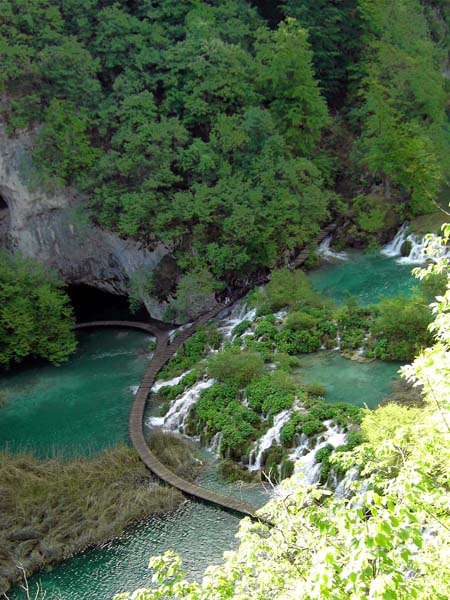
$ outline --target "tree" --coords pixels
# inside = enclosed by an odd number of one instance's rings
[[[383,182],[386,196],[390,198],[395,192],[397,196],[408,201],[410,213],[416,214],[430,211],[446,178],[449,166],[448,153],[449,136],[446,112],[447,94],[442,73],[447,55],[432,41],[421,3],[417,0],[400,0],[396,2],[365,0],[360,3],[364,22],[366,50],[359,68],[361,80],[359,92],[362,98],[362,105],[353,109],[353,115],[360,120],[361,136],[356,145],[358,162],[368,170],[373,179]]]
[[[257,31],[256,57],[260,65],[260,85],[266,99],[269,103],[270,109],[286,138],[287,142],[296,154],[309,154],[319,140],[322,130],[328,121],[326,104],[320,94],[318,84],[314,77],[311,63],[312,54],[307,41],[307,34],[294,19],[289,19],[279,24],[276,31],[261,30]]]
[[[285,0],[281,3],[283,11],[286,16],[295,18],[308,33],[308,40],[312,48],[314,70],[324,94],[332,105],[336,104],[340,105],[347,92],[352,67],[357,61],[362,48],[361,31],[361,18],[358,0]]]
[[[84,178],[84,171],[89,169],[100,155],[100,151],[92,146],[87,133],[88,127],[88,120],[83,114],[78,114],[74,106],[67,102],[60,100],[53,100],[45,113],[45,124],[40,130],[33,151],[33,159],[47,179],[53,179],[61,184],[65,181],[69,183],[82,182]]]
[[[62,290],[62,284],[56,279],[50,276],[40,267],[32,261],[24,259],[19,256],[11,257],[4,253],[0,253],[0,367],[8,367],[13,362],[18,363],[28,356],[43,358],[55,364],[63,363],[76,348],[75,336],[72,331],[74,319],[67,295]]]
[[[447,291],[433,303],[435,343],[418,356],[412,365],[403,369],[403,376],[423,387],[425,409],[411,409],[390,405],[366,413],[361,426],[366,441],[350,452],[340,453],[331,460],[346,468],[358,468],[361,480],[352,483],[351,498],[337,498],[327,489],[305,485],[297,475],[282,483],[278,496],[259,512],[271,525],[243,520],[239,534],[240,546],[236,552],[227,552],[223,566],[210,567],[200,583],[185,581],[178,557],[172,551],[150,561],[156,588],[117,595],[116,600],[153,600],[164,597],[194,600],[243,600],[258,599],[341,600],[370,598],[374,600],[407,599],[429,600],[449,598],[450,589],[450,553],[448,492],[450,484],[450,377],[450,290],[449,261],[445,260],[419,274],[424,278],[434,271],[447,272]],[[446,226],[445,239],[450,242],[450,226]]]

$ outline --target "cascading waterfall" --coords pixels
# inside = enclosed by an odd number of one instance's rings
[[[326,260],[348,260],[349,256],[347,252],[337,252],[332,250],[331,247],[332,239],[332,235],[328,235],[322,242],[319,246],[318,251],[318,255]]]
[[[289,459],[295,462],[294,473],[303,473],[307,482],[311,484],[317,483],[320,477],[321,467],[321,463],[317,463],[316,458],[317,452],[324,447],[329,444],[336,448],[346,443],[347,439],[347,434],[331,420],[328,420],[323,422],[327,429],[320,437],[321,441],[313,447],[314,441],[303,434],[300,439],[300,443],[294,451],[289,455]]]
[[[224,324],[218,328],[226,340],[232,339],[233,335],[233,330],[244,321],[253,321],[256,316],[256,309],[249,309],[245,301],[240,301],[233,306],[229,315],[223,321]]]
[[[167,386],[174,386],[178,384],[184,377],[190,373],[190,370],[184,372],[180,375],[172,378],[168,380],[159,380],[155,382],[151,389],[151,391],[155,393],[156,392],[161,388]]]
[[[425,236],[421,236],[407,232],[409,224],[405,223],[396,234],[393,240],[384,247],[381,251],[382,254],[389,257],[398,257],[396,262],[400,264],[422,264],[430,260],[434,260],[440,258],[450,258],[450,248],[435,241],[429,242]],[[402,247],[405,242],[411,243],[411,249],[408,256],[402,256]],[[427,249],[431,248],[434,254],[428,254]]]
[[[339,484],[335,487],[335,496],[340,497],[347,497],[351,491],[350,487],[351,483],[359,478],[359,469],[354,467],[349,469],[348,470],[344,477]]]
[[[150,417],[146,423],[150,426],[156,426],[168,431],[176,431],[180,433],[185,433],[185,427],[187,418],[190,410],[200,397],[201,391],[208,388],[214,383],[215,379],[210,379],[198,382],[194,386],[187,390],[178,398],[172,402],[168,411],[164,417]]]
[[[249,470],[254,471],[259,470],[263,468],[263,456],[265,451],[269,449],[274,441],[278,444],[280,444],[280,435],[282,427],[287,423],[292,412],[291,410],[285,410],[275,416],[273,425],[256,443],[254,448],[251,452],[249,462]]]

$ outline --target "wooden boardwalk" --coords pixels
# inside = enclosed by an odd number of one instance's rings
[[[189,482],[178,476],[163,464],[149,449],[144,436],[144,416],[147,399],[161,369],[196,330],[199,326],[205,324],[219,314],[223,310],[228,308],[249,290],[244,290],[228,304],[219,303],[176,336],[171,343],[168,331],[154,323],[115,320],[105,321],[95,321],[77,324],[74,330],[102,327],[120,327],[138,329],[156,337],[157,345],[154,353],[145,371],[134,399],[129,416],[129,432],[132,443],[146,467],[162,481],[171,485],[190,497],[212,504],[241,515],[249,516],[254,519],[264,520],[256,515],[257,510],[254,506],[238,499],[221,494]],[[309,255],[309,250],[303,250],[288,267],[293,269],[303,265]],[[315,240],[319,244],[334,230],[335,226],[331,224],[319,233]]]
[[[178,476],[165,466],[149,449],[144,436],[144,414],[148,396],[160,370],[195,331],[199,325],[204,324],[231,305],[217,304],[214,308],[194,322],[191,326],[180,332],[170,344],[169,337],[169,332],[161,329],[154,325],[145,322],[123,321],[94,321],[75,325],[76,330],[101,327],[121,327],[137,329],[153,335],[157,338],[157,347],[145,371],[134,399],[129,416],[129,432],[132,443],[145,465],[161,480],[173,486],[188,496],[216,505],[241,515],[250,516],[256,520],[256,508],[251,505],[236,498],[223,495],[191,483]]]

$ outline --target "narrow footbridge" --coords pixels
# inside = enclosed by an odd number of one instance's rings
[[[189,326],[179,332],[171,342],[168,331],[156,323],[114,320],[85,322],[75,325],[74,330],[104,327],[120,327],[137,329],[156,337],[157,345],[154,353],[145,371],[134,399],[129,416],[129,431],[131,440],[141,459],[151,472],[161,480],[173,486],[188,496],[223,508],[230,511],[259,520],[265,520],[257,517],[255,507],[241,500],[221,494],[189,482],[178,476],[163,464],[150,450],[146,442],[144,434],[144,416],[147,399],[161,369],[196,330],[199,326],[205,324],[231,305],[248,290],[244,290],[228,304],[219,303]],[[309,255],[309,250],[303,250],[288,268],[297,268],[303,264]],[[336,226],[330,225],[319,233],[315,241],[319,244]]]
[[[134,399],[129,417],[129,431],[132,443],[145,465],[161,480],[173,486],[188,496],[219,506],[230,511],[257,519],[255,507],[238,499],[220,494],[206,488],[195,485],[178,476],[163,464],[149,449],[144,436],[144,415],[147,399],[161,369],[196,330],[200,325],[204,324],[216,316],[231,304],[217,304],[209,312],[205,314],[187,328],[183,330],[170,343],[169,332],[152,323],[128,321],[94,321],[79,324],[75,326],[75,330],[103,327],[120,327],[137,329],[157,337],[157,347],[145,371]]]

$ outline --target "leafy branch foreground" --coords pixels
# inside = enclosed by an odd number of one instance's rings
[[[0,595],[6,592],[10,586],[46,566],[63,560],[87,547],[105,542],[121,534],[128,525],[150,515],[165,513],[175,509],[184,497],[175,489],[157,485],[135,451],[125,446],[119,446],[107,450],[95,458],[79,458],[69,461],[59,459],[39,460],[30,455],[12,455],[0,452]],[[162,433],[151,442],[152,450],[171,468],[190,472],[193,478],[198,472],[198,462],[181,438]]]
[[[431,306],[435,317],[431,329],[435,336],[434,345],[420,353],[411,366],[402,368],[403,376],[423,390],[424,408],[412,408],[391,404],[366,413],[361,425],[365,442],[350,452],[341,453],[329,459],[348,469],[356,469],[361,477],[352,484],[352,498],[339,498],[327,489],[303,484],[301,477],[295,476],[281,483],[278,496],[264,507],[264,517],[275,524],[273,528],[244,519],[239,533],[240,545],[237,551],[226,553],[224,565],[209,567],[201,583],[188,582],[180,568],[181,559],[171,551],[150,561],[155,587],[118,595],[115,600],[155,600],[165,598],[189,600],[313,600],[448,600],[450,592],[450,287],[449,260],[442,260],[437,267],[430,266],[418,275],[423,278],[434,272],[445,273],[448,287]],[[450,239],[450,226],[446,227],[444,237],[446,244]]]

